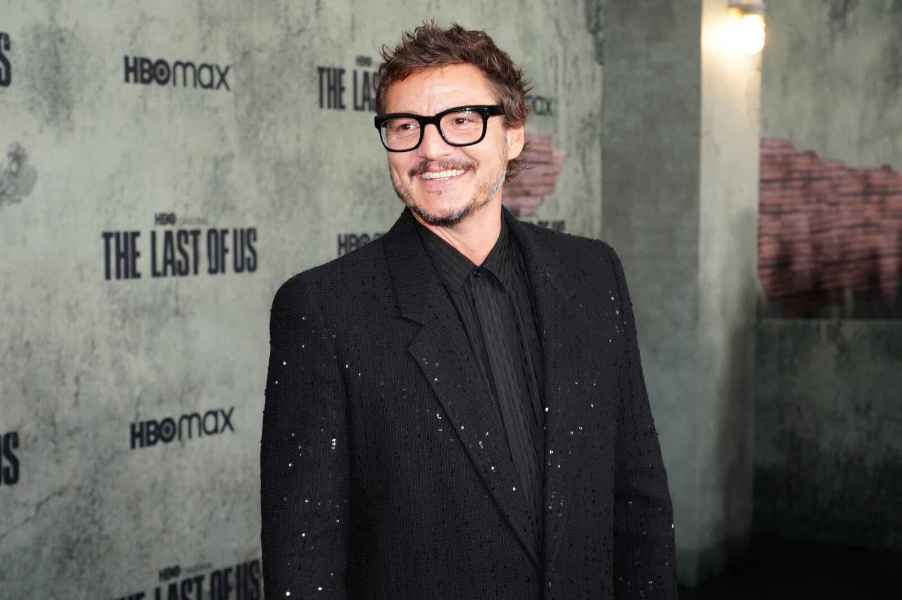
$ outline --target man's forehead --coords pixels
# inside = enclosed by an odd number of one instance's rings
[[[443,109],[464,104],[474,104],[495,103],[495,95],[489,81],[478,67],[468,64],[454,64],[432,67],[415,71],[402,80],[392,83],[387,90],[385,107],[387,112],[419,112],[423,110],[439,111]]]

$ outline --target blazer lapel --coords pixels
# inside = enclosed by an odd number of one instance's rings
[[[580,333],[590,331],[586,313],[575,297],[586,285],[585,277],[560,252],[561,247],[551,232],[539,230],[520,222],[504,207],[503,213],[522,248],[536,303],[537,322],[544,358],[545,453],[544,476],[544,561],[547,566],[554,561],[566,524],[573,486],[579,481],[585,458],[578,453],[562,455],[565,449],[572,451],[574,440],[569,431],[583,418],[578,412],[590,404],[583,395],[591,393],[591,387],[573,388],[570,379],[581,378],[588,379],[586,371],[568,348],[575,343]]]
[[[453,429],[502,513],[536,567],[541,567],[537,549],[531,540],[528,527],[531,509],[519,486],[519,479],[507,444],[504,428],[468,343],[465,331],[459,324],[459,318],[438,277],[415,229],[419,225],[406,207],[398,220],[382,239],[400,313],[404,317],[423,326],[408,345],[408,351],[433,390],[444,412],[437,412],[435,426],[444,430]]]

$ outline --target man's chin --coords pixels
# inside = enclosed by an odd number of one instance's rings
[[[449,191],[442,193],[425,193],[421,190],[417,190],[417,194],[412,194],[410,188],[400,187],[395,183],[394,190],[399,199],[423,222],[433,226],[451,227],[461,222],[478,208],[476,201],[470,193],[455,190],[453,194]]]
[[[430,225],[437,226],[450,227],[459,223],[474,211],[474,207],[472,203],[463,203],[460,205],[453,205],[449,207],[437,207],[427,206],[422,203],[411,201],[405,201],[405,203],[410,209],[414,213],[424,222]]]

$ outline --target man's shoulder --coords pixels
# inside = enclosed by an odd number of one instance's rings
[[[605,240],[558,230],[525,221],[519,222],[538,240],[545,245],[554,249],[562,258],[566,258],[570,261],[582,262],[584,260],[597,263],[599,259],[608,260],[616,253],[611,245]]]
[[[279,286],[273,301],[273,310],[296,310],[300,307],[308,306],[314,296],[321,298],[335,298],[337,294],[347,294],[353,291],[354,286],[367,281],[371,282],[384,269],[383,262],[384,256],[380,237],[348,253],[301,271],[290,277]]]
[[[552,248],[557,257],[560,268],[567,270],[574,276],[574,280],[586,283],[596,293],[608,292],[613,289],[626,289],[627,285],[622,261],[619,254],[607,240],[559,231],[526,222],[521,222],[531,231],[534,240],[548,248]]]

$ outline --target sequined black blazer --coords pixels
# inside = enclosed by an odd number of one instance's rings
[[[523,223],[502,210],[523,250],[536,299],[546,372],[545,405],[544,548],[534,548],[526,534],[530,508],[516,489],[517,477],[500,422],[454,309],[417,237],[413,215],[406,208],[388,233],[356,251],[290,278],[278,291],[273,302],[261,452],[262,559],[266,598],[322,598],[448,600],[481,599],[675,598],[673,510],[643,378],[631,303],[619,257],[607,243]]]

